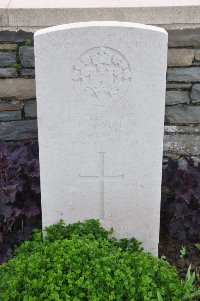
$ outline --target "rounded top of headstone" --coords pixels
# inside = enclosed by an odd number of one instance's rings
[[[50,27],[38,30],[34,35],[35,37],[38,36],[49,33],[58,31],[74,29],[82,28],[95,27],[118,27],[131,28],[140,29],[162,33],[166,35],[168,35],[167,31],[164,29],[160,27],[142,24],[129,22],[109,21],[89,21],[91,22],[86,22],[72,23],[55,26]]]

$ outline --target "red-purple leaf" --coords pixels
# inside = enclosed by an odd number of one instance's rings
[[[38,143],[30,141],[25,143],[0,143],[0,231],[1,243],[3,240],[3,245],[0,249],[5,251],[0,252],[0,262],[2,257],[7,258],[6,251],[7,250],[11,249],[23,239],[27,238],[28,234],[22,230],[26,228],[41,227],[40,191],[39,171],[38,148]],[[20,230],[21,232],[20,238],[18,234]]]

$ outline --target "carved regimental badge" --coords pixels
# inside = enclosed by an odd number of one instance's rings
[[[105,47],[97,47],[89,50],[83,53],[78,59],[75,64],[73,68],[72,75],[73,85],[76,92],[81,98],[87,99],[91,99],[99,104],[104,103],[104,101],[112,100],[121,98],[124,95],[128,88],[131,80],[131,74],[130,67],[127,61],[124,56],[117,51],[113,49]]]

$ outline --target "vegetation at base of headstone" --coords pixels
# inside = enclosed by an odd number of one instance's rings
[[[102,228],[97,220],[89,220],[88,221],[65,226],[63,221],[46,229],[47,235],[42,239],[41,231],[34,231],[33,239],[25,242],[15,250],[14,257],[7,262],[0,266],[0,300],[9,301],[60,301],[72,300],[76,301],[81,300],[99,301],[112,300],[156,301],[161,300],[169,301],[192,300],[196,293],[193,287],[194,274],[189,275],[186,282],[181,281],[178,276],[176,270],[165,261],[155,258],[151,254],[143,252],[140,245],[135,238],[119,240],[119,241],[112,236],[112,231],[107,231]]]
[[[30,142],[24,143],[1,143],[0,146],[0,263],[5,261],[11,257],[13,248],[15,244],[18,244],[29,237],[33,228],[41,227],[40,191],[39,169],[38,150],[38,146],[37,142]]]
[[[183,240],[185,239],[190,240],[199,240],[200,236],[200,163],[196,163],[192,158],[182,158],[178,160],[169,159],[166,167],[163,171],[163,180],[162,184],[163,188],[161,208],[161,236],[168,235]]]

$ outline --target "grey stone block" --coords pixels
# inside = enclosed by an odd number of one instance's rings
[[[192,100],[192,102],[197,103],[195,102],[200,102],[200,84],[194,84],[192,87],[192,88],[191,92],[190,97]]]
[[[0,52],[0,67],[3,67],[17,63],[16,62],[16,57],[15,53],[7,52]]]
[[[200,61],[200,49],[196,49],[198,50],[195,50],[195,60]]]
[[[166,106],[165,111],[165,122],[173,124],[200,124],[200,106],[184,105],[177,105],[173,106]]]
[[[21,118],[21,111],[3,111],[5,112],[0,112],[0,121],[7,121],[20,120]]]
[[[181,104],[181,103],[185,104],[189,104],[190,100],[189,96],[189,92],[185,91],[167,91],[166,94],[166,105],[170,105]]]
[[[21,69],[21,75],[24,77],[30,78],[34,78],[35,76],[35,69],[34,69],[25,68]]]
[[[192,65],[195,66],[200,66],[200,61],[194,61]]]
[[[190,89],[191,85],[191,83],[183,83],[179,82],[181,83],[167,83],[166,88],[169,89]]]
[[[33,40],[33,33],[31,32],[26,32],[22,30],[14,31],[7,30],[4,30],[0,31],[0,42],[15,42],[13,43],[23,42],[27,40]]]
[[[186,134],[182,135],[175,134],[177,135],[165,135],[164,138],[164,153],[170,153],[180,155],[192,155],[197,156],[195,155],[200,155],[200,136],[196,135],[190,135]]]
[[[16,68],[9,67],[7,68],[0,68],[0,78],[14,78],[18,76],[18,72],[17,74]]]
[[[23,106],[21,102],[17,102],[11,101],[13,102],[0,101],[0,112],[9,111],[21,111],[23,108]]]
[[[200,28],[192,29],[193,28],[188,28],[186,29],[176,29],[168,30],[169,38],[169,42],[168,40],[169,47],[177,47],[192,46],[196,46],[194,47],[200,46]]]
[[[18,46],[17,44],[11,44],[3,43],[5,44],[0,44],[0,50],[7,50],[12,51],[17,50]]]
[[[0,141],[11,141],[16,140],[14,141],[21,140],[33,139],[37,138],[38,134],[37,127],[37,120],[19,120],[21,121],[1,122],[0,125]]]
[[[3,6],[2,7],[2,2],[5,3],[6,2],[1,0],[0,3],[0,25],[1,27],[5,27],[9,26],[9,22],[8,18],[9,20],[8,16],[7,9],[5,9],[4,3]]]
[[[192,63],[194,59],[194,49],[173,49],[173,48],[168,50],[168,66],[188,66],[192,65]]]
[[[26,99],[31,99],[35,98],[35,81],[34,79],[16,78],[14,79],[0,79],[0,98],[5,99],[17,99],[21,100]]]
[[[200,81],[200,66],[196,66],[198,67],[180,68],[168,68],[167,75],[167,81],[170,82],[191,82]]]
[[[168,125],[170,126],[165,126],[165,133],[168,134],[199,134],[200,136],[200,126],[198,125],[185,125],[181,126],[173,125]]]
[[[34,67],[35,63],[34,62],[34,47],[30,46],[23,46],[19,48],[19,53],[21,64],[24,67]]]
[[[25,102],[24,110],[25,114],[26,119],[28,117],[37,117],[37,105],[36,101],[29,101]]]

